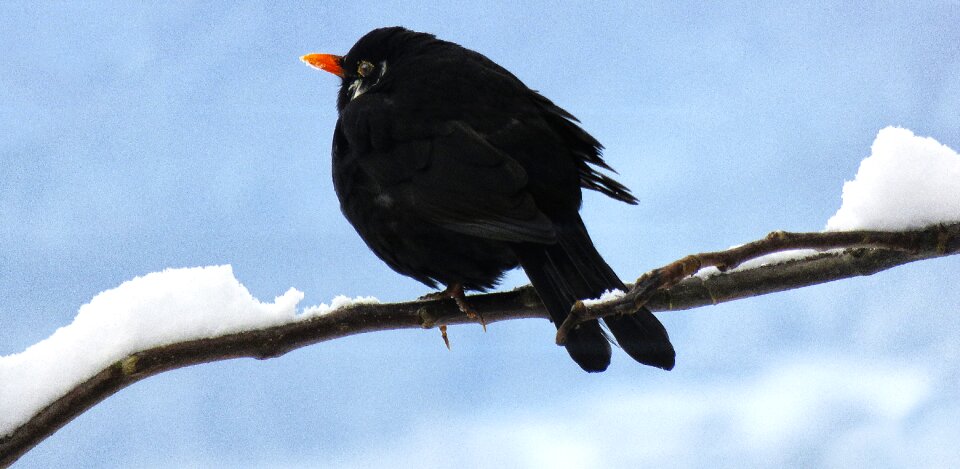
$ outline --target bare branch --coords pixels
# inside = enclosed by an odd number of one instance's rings
[[[914,261],[956,254],[960,249],[960,222],[910,232],[773,233],[764,239],[725,251],[688,256],[642,276],[627,295],[612,302],[576,309],[577,318],[562,327],[573,327],[577,321],[633,311],[643,304],[655,311],[683,310],[851,277],[871,274]],[[351,335],[382,330],[432,327],[477,322],[463,314],[454,300],[444,299],[391,304],[359,304],[293,323],[212,338],[175,343],[135,353],[107,367],[36,414],[31,420],[0,439],[0,466],[7,466],[81,413],[125,387],[147,377],[169,370],[202,363],[244,357],[268,359],[308,345]],[[549,317],[534,290],[527,286],[512,291],[469,296],[469,303],[487,324],[510,319]],[[728,269],[764,254],[799,248],[831,249],[813,256],[745,270],[731,271],[703,278],[690,276],[702,267],[711,266]]]

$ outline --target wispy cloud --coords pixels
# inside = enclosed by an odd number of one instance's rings
[[[480,419],[456,418],[439,433],[435,422],[424,422],[375,451],[343,462],[343,467],[368,467],[387,460],[395,467],[729,467],[775,467],[805,465],[856,465],[868,463],[922,460],[938,452],[939,462],[960,464],[960,449],[947,449],[937,444],[953,426],[942,427],[945,414],[960,418],[960,406],[941,406],[930,398],[943,387],[924,370],[882,362],[867,363],[821,357],[811,360],[778,362],[745,378],[674,384],[648,390],[618,389],[585,402],[575,399],[553,404],[549,410],[511,415],[490,408]]]

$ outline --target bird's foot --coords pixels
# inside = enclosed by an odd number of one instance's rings
[[[454,284],[449,286],[447,290],[450,297],[454,299],[459,309],[470,318],[478,321],[482,326],[485,333],[486,331],[486,323],[482,315],[467,304],[465,294],[461,284]]]
[[[426,301],[429,300],[435,300],[449,298],[453,299],[461,312],[465,314],[468,318],[476,320],[482,325],[484,332],[486,332],[486,323],[482,315],[467,304],[464,290],[462,284],[458,283],[452,283],[443,291],[431,293],[422,296],[418,299]]]
[[[431,301],[445,299],[450,297],[446,289],[442,291],[428,293],[418,297],[418,301]]]

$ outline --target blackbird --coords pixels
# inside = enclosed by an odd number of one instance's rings
[[[521,82],[516,76],[479,53],[428,34],[390,26],[366,33],[345,55],[307,54],[301,60],[342,78],[337,101],[338,117],[332,140],[332,175],[341,210],[371,250],[394,270],[434,288],[441,283],[466,313],[470,311],[463,300],[463,290],[485,291],[496,285],[505,271],[522,266],[556,325],[561,324],[577,299],[596,298],[609,289],[626,289],[622,282],[597,252],[579,215],[583,187],[632,205],[638,202],[628,189],[598,169],[612,170],[601,157],[601,144],[579,126],[575,117]],[[669,370],[675,365],[675,353],[664,327],[648,309],[642,309],[635,314],[603,318],[619,345],[638,362]],[[569,334],[565,347],[575,362],[587,372],[606,370],[611,358],[610,340],[596,320],[581,324]]]

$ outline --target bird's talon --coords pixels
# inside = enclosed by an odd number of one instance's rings
[[[461,295],[454,298],[457,304],[459,309],[469,318],[478,321],[482,326],[485,333],[486,331],[486,323],[482,315],[478,312],[473,309],[467,304],[461,290]]]
[[[418,301],[430,301],[448,298],[449,296],[448,292],[445,289],[444,291],[428,293],[418,297]]]
[[[451,348],[449,340],[447,333],[447,326],[445,325],[440,325],[439,327],[440,333],[441,331],[441,336],[447,349],[450,350]]]

